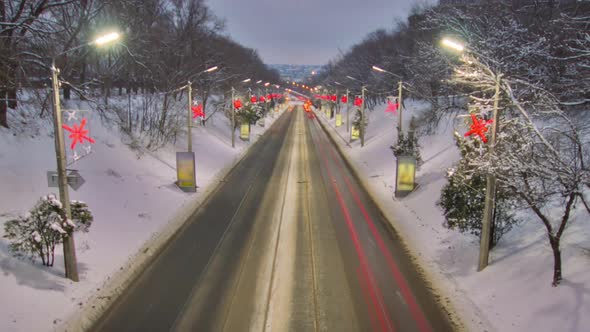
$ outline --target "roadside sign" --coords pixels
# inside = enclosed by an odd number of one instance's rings
[[[58,187],[58,175],[57,171],[47,171],[47,175],[48,187]]]
[[[177,165],[177,186],[182,190],[186,192],[196,192],[195,164],[195,157],[194,152],[176,152]]]
[[[360,137],[360,132],[359,128],[355,125],[354,124],[351,128],[351,141],[358,140]]]
[[[77,170],[71,170],[69,174],[67,176],[68,185],[75,191],[76,191],[85,183],[85,179],[81,176]]]
[[[240,129],[240,138],[243,140],[249,141],[250,131],[250,127],[248,123],[242,123]]]
[[[85,179],[81,176],[77,170],[70,170],[67,176],[67,182],[70,187],[75,191],[76,191],[85,183]],[[49,187],[59,187],[58,176],[58,171],[47,171],[47,179]]]
[[[335,119],[336,117],[336,127],[338,127],[342,126],[342,114],[336,114]]]
[[[416,159],[410,156],[400,156],[397,158],[396,171],[396,184],[395,197],[403,197],[407,195],[412,192],[415,188],[415,179]]]

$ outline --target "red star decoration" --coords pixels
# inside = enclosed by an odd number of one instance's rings
[[[348,97],[346,96],[342,96],[341,101],[343,103],[348,103]]]
[[[264,96],[261,96],[259,99],[260,102],[265,102],[266,100]]]
[[[202,104],[201,104],[197,106],[192,106],[191,109],[193,113],[193,119],[199,117],[205,117],[205,115],[203,111]]]
[[[493,122],[493,120],[487,120],[487,121],[483,119],[479,120],[474,114],[471,114],[472,122],[473,122],[471,126],[469,131],[463,136],[467,137],[473,135],[478,135],[485,144],[489,141],[485,135],[485,134],[488,130],[487,126]]]
[[[250,101],[252,102],[250,103],[256,103],[257,101],[257,97],[256,96],[252,96]]]
[[[94,145],[95,141],[91,138],[86,135],[90,132],[84,129],[87,122],[86,117],[81,120],[80,126],[74,124],[72,128],[66,125],[62,125],[63,128],[71,133],[69,137],[72,141],[71,150],[74,150],[77,143],[83,144],[84,140],[86,140]]]
[[[354,105],[360,107],[362,106],[363,100],[362,98],[355,98]]]
[[[338,101],[337,100],[337,96],[336,95],[332,95],[331,97],[331,101],[334,102]]]
[[[385,111],[385,113],[393,113],[395,114],[399,106],[399,103],[390,103],[392,102],[388,100],[388,105]]]
[[[235,109],[240,110],[242,107],[243,106],[241,101],[240,99],[236,99],[233,103]]]

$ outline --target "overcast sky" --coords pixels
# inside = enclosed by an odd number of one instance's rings
[[[345,51],[363,39],[368,33],[380,28],[391,29],[396,19],[405,19],[411,7],[418,0],[208,0],[209,5],[218,16],[226,19],[226,31],[233,39],[247,47],[257,49],[264,62],[268,64],[300,64],[323,65],[338,54],[339,50]]]

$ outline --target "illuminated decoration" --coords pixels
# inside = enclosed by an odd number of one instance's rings
[[[205,114],[203,110],[202,104],[199,105],[190,107],[193,113],[193,119],[199,117],[205,118]]]
[[[257,97],[256,96],[252,96],[250,100],[252,104],[253,103],[256,103],[257,101]]]
[[[387,101],[388,105],[385,111],[385,113],[391,113],[395,114],[397,110],[399,107],[399,103],[393,103],[389,100]]]
[[[65,111],[65,112],[67,116],[67,121],[73,121],[77,120],[77,116],[76,118],[77,111],[73,110],[74,111]]]
[[[472,122],[472,124],[469,131],[463,136],[467,137],[473,135],[478,135],[485,144],[489,141],[485,135],[485,134],[488,130],[488,125],[489,125],[494,121],[492,120],[487,120],[487,121],[483,119],[479,120],[474,114],[471,114]]]
[[[240,110],[243,106],[243,105],[240,99],[236,99],[233,103],[235,109]]]
[[[361,107],[363,103],[363,99],[358,97],[356,97],[354,101],[354,106]]]
[[[84,128],[87,123],[86,117],[81,120],[80,126],[74,124],[72,128],[64,124],[62,127],[66,130],[70,132],[69,138],[73,141],[72,142],[70,149],[74,150],[77,143],[83,144],[85,139],[90,143],[94,144],[95,142],[94,140],[86,135],[90,132]]]
[[[346,96],[342,96],[341,101],[343,103],[348,103],[348,97]]]

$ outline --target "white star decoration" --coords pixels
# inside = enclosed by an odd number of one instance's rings
[[[67,116],[67,118],[68,116],[67,121],[73,121],[77,120],[76,113],[76,111],[66,111]]]
[[[84,147],[84,149],[86,153],[86,154],[90,154],[92,151],[92,146],[90,145],[88,145]]]

